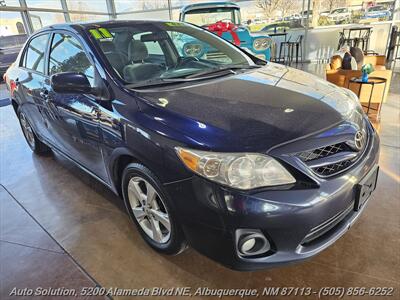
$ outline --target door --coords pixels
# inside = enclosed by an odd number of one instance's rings
[[[47,106],[49,111],[51,131],[53,142],[59,149],[90,171],[105,181],[109,182],[100,146],[100,138],[101,136],[98,121],[98,115],[99,109],[96,100],[93,95],[79,94],[62,94],[56,93],[51,89],[50,80],[51,75],[63,72],[80,72],[86,75],[93,88],[95,87],[95,69],[92,63],[88,58],[81,43],[76,37],[69,33],[61,32],[55,32],[52,38],[49,50],[49,54],[48,71],[49,77],[44,84],[44,92],[47,98]]]
[[[45,63],[46,51],[48,44],[50,34],[42,34],[31,39],[24,51],[23,58],[20,65],[20,71],[18,77],[15,81],[21,90],[21,93],[18,93],[19,100],[21,101],[21,109],[27,117],[30,124],[34,129],[36,134],[43,139],[50,140],[50,134],[48,128],[48,124],[43,117],[43,113],[46,109],[45,104],[42,98],[42,91],[44,82],[46,78],[45,73]]]

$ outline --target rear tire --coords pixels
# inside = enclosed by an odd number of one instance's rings
[[[39,140],[28,120],[26,116],[22,111],[18,110],[18,118],[25,138],[29,146],[34,153],[39,155],[43,155],[47,154],[51,152],[51,149],[45,144]]]
[[[138,229],[142,237],[153,249],[164,254],[175,255],[181,253],[186,247],[186,243],[184,235],[178,222],[176,216],[171,200],[164,190],[162,185],[156,176],[146,167],[138,163],[131,163],[125,168],[122,178],[122,190],[124,200],[128,213]]]

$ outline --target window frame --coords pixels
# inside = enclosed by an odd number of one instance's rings
[[[49,78],[51,76],[49,71],[50,64],[51,46],[53,42],[54,38],[56,34],[61,34],[68,35],[75,39],[79,44],[81,46],[82,50],[85,54],[86,57],[92,66],[94,70],[94,77],[96,77],[98,73],[96,66],[96,64],[93,60],[86,47],[86,43],[82,41],[79,37],[79,36],[68,30],[58,29],[54,30],[53,30],[50,38],[48,44],[47,58],[46,63],[47,61],[46,69],[46,73]],[[54,73],[57,74],[59,73]]]
[[[46,31],[40,32],[30,37],[27,41],[24,47],[19,63],[19,68],[21,68],[29,72],[33,72],[33,73],[47,77],[48,75],[47,73],[48,53],[50,42],[52,36],[52,32],[48,30],[49,31]],[[34,39],[44,35],[48,35],[48,38],[44,54],[44,72],[42,72],[28,68],[25,65],[25,61],[29,47],[31,43]]]

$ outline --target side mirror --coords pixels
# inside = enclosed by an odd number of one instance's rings
[[[62,73],[55,74],[51,76],[50,81],[52,89],[57,93],[61,93],[66,94],[70,93],[83,94],[90,94],[94,92],[93,88],[91,86],[87,77],[83,73],[73,72],[64,72]]]

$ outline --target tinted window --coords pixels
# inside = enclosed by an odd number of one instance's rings
[[[44,35],[41,35],[32,39],[26,51],[23,66],[29,69],[44,73],[44,69],[45,53],[49,36],[48,34]]]
[[[94,69],[82,48],[81,44],[74,37],[64,34],[60,34],[56,33],[52,41],[50,52],[49,71],[49,75],[50,75],[62,72],[80,72],[85,74],[88,78],[89,82],[93,85],[94,81]]]

